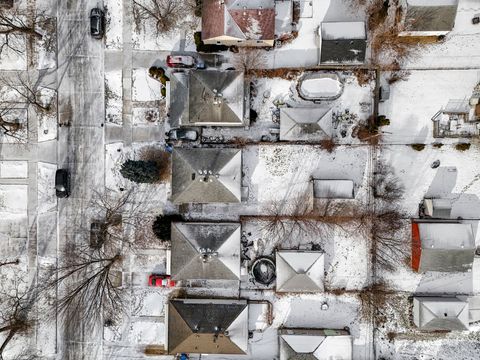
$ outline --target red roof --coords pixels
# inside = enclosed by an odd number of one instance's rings
[[[412,240],[411,247],[412,245],[411,265],[413,270],[418,271],[420,266],[421,250],[421,243],[419,229],[418,224],[414,222],[412,222]]]

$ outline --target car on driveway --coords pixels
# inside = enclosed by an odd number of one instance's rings
[[[56,171],[55,178],[55,184],[56,196],[60,198],[65,198],[69,196],[70,194],[70,175],[68,170],[66,169],[59,169]]]
[[[102,10],[98,8],[93,8],[90,13],[90,28],[91,36],[95,38],[100,39],[103,37],[104,33],[104,14]]]
[[[175,129],[171,129],[168,133],[167,131],[166,136],[169,140],[177,141],[181,140],[186,141],[196,141],[198,138],[198,133],[196,130],[185,128],[179,128]]]
[[[150,286],[157,287],[168,287],[166,288],[174,287],[176,284],[175,280],[171,280],[171,279],[170,275],[160,274],[151,274],[149,277],[148,281],[148,285]]]
[[[186,55],[168,55],[166,61],[168,67],[175,68],[191,68],[195,66],[196,62],[194,57]]]

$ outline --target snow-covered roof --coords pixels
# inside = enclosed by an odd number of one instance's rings
[[[315,198],[345,199],[350,199],[354,198],[354,182],[351,180],[337,180],[329,179],[325,180],[321,179],[313,179],[313,193]]]
[[[172,228],[171,241],[172,245],[171,252],[171,275],[173,280],[203,279],[207,280],[209,279],[238,280],[240,276],[240,224],[232,223],[172,223]]]
[[[366,31],[364,22],[323,22],[321,25],[321,34],[322,40],[345,40],[362,39],[366,39]]]
[[[420,233],[420,237],[422,242],[422,248],[427,249],[436,249],[455,250],[472,249],[476,248],[471,224],[453,223],[438,223],[419,223],[418,225]]]
[[[470,108],[469,100],[465,99],[453,99],[448,101],[447,105],[445,107],[442,111],[446,113],[458,113],[462,114],[465,113],[469,114]]]
[[[219,149],[207,148],[185,149],[177,148],[173,150],[172,161],[172,191],[171,198],[174,203],[210,203],[215,202],[224,203],[241,202],[241,150],[237,149]]]
[[[416,326],[423,330],[427,330],[431,331],[438,330],[468,330],[469,320],[468,301],[461,300],[455,297],[414,297],[413,304],[413,308],[414,322]]]
[[[280,140],[297,141],[317,141],[332,138],[332,109],[325,107],[306,107],[302,108],[280,108]]]
[[[168,310],[168,335],[167,348],[169,354],[184,353],[223,354],[246,354],[248,345],[248,306],[246,300],[212,299],[175,299],[169,301]]]
[[[244,98],[244,73],[240,71],[196,70],[192,70],[187,73],[179,72],[173,73],[170,80],[170,98],[171,100],[169,114],[171,123],[181,126],[243,126],[245,121],[244,117],[245,113]]]
[[[409,0],[408,3],[405,21],[406,32],[416,33],[421,32],[431,33],[433,36],[435,32],[440,32],[445,33],[453,29],[457,10],[457,0]]]
[[[332,359],[345,360],[352,360],[352,337],[344,330],[316,329],[279,329],[280,345],[280,360],[328,360]]]
[[[321,63],[338,63],[359,64],[365,62],[366,50],[366,35],[365,24],[362,22],[323,22],[320,29],[321,39]]]
[[[320,292],[324,290],[324,256],[323,252],[315,251],[282,250],[276,252],[276,292]]]

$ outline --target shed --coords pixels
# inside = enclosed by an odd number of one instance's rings
[[[448,272],[464,272],[469,270],[472,266],[475,250],[475,240],[471,224],[467,224],[455,222],[418,222],[414,221],[412,224],[412,269],[419,272],[431,271]]]
[[[456,297],[437,297],[429,296],[427,297],[414,297],[413,302],[413,315],[414,323],[419,329],[432,331],[453,330],[468,330],[469,322],[468,300],[462,300]]]
[[[319,28],[321,40],[321,50],[320,63],[360,64],[364,63],[366,55],[366,30],[364,22],[323,22]]]
[[[174,299],[169,301],[167,309],[167,325],[168,333],[166,346],[169,354],[185,353],[206,354],[246,354],[248,345],[248,306],[246,300],[214,299]]]
[[[280,360],[353,360],[352,350],[353,346],[352,342],[352,338],[347,330],[327,329],[279,329],[280,349]]]
[[[423,200],[423,212],[425,216],[433,218],[437,218],[450,219],[451,215],[452,205],[452,199],[443,199],[427,198]]]
[[[172,156],[172,189],[171,198],[173,202],[177,204],[188,203],[233,203],[241,201],[241,150],[228,148],[219,149],[213,148],[198,148],[190,149],[174,148]]]
[[[171,275],[173,280],[187,280],[191,279],[212,280],[239,280],[240,274],[240,224],[236,223],[192,223],[176,222],[171,225],[172,229],[171,234]]]
[[[280,108],[280,140],[293,141],[317,141],[330,139],[332,136],[332,109],[327,107],[313,107],[291,108]]]
[[[324,253],[319,251],[283,250],[276,251],[276,292],[322,292],[324,289]]]
[[[407,0],[407,9],[405,19],[405,31],[399,34],[402,36],[436,36],[445,35],[453,29],[457,11],[458,0]]]
[[[314,198],[333,199],[354,199],[354,184],[353,180],[322,179],[313,179],[313,192]]]

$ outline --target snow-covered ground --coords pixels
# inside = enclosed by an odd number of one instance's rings
[[[153,101],[161,99],[161,83],[157,80],[149,76],[148,69],[144,68],[140,68],[136,69],[133,69],[132,78],[132,99],[135,101]]]
[[[123,93],[122,74],[121,68],[116,70],[106,71],[105,74],[105,98],[106,118],[106,122],[121,125],[123,121],[122,117],[123,103],[122,97]]]

